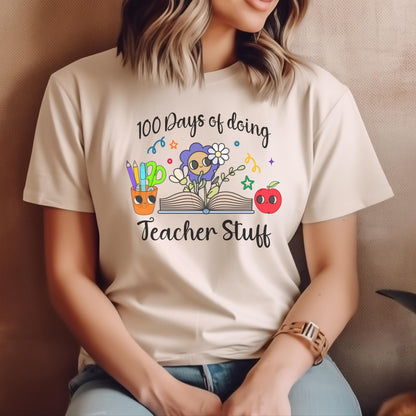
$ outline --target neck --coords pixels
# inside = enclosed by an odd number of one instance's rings
[[[236,62],[235,47],[236,30],[214,24],[212,21],[207,30],[204,34],[202,38],[203,62],[203,66],[204,72],[210,72],[222,69]]]

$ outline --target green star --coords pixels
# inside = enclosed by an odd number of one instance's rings
[[[245,179],[245,180],[240,183],[243,184],[243,190],[249,189],[252,190],[252,187],[255,181],[254,180],[250,180],[248,176],[246,174]]]

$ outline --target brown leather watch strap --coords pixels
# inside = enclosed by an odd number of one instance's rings
[[[290,323],[285,323],[281,325],[281,326],[274,335],[273,338],[283,333],[289,334],[301,337],[308,341],[315,358],[314,365],[320,364],[323,360],[329,348],[327,340],[325,336],[320,329],[319,326],[312,322],[294,322]]]

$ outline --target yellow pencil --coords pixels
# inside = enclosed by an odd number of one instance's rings
[[[139,182],[139,177],[138,166],[136,162],[137,161],[134,161],[133,166],[133,170],[135,179],[138,184]]]

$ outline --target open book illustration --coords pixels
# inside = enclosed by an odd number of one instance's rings
[[[160,198],[160,209],[158,213],[163,214],[172,213],[195,214],[205,214],[214,213],[218,214],[229,213],[254,213],[252,208],[253,202],[252,198],[247,198],[232,192],[223,191],[218,193],[208,200],[205,206],[204,201],[198,194],[188,192],[180,192],[164,198]]]

